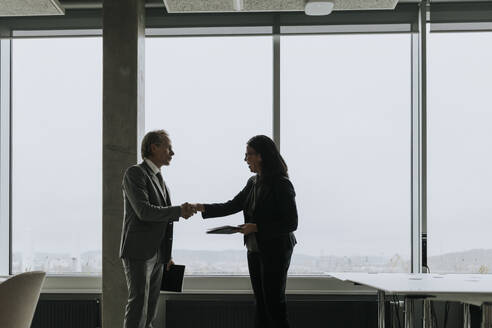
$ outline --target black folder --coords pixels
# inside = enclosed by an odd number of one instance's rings
[[[185,265],[177,265],[175,264],[170,267],[169,271],[166,271],[164,266],[164,272],[161,285],[161,290],[163,291],[182,292],[182,287],[185,268]]]
[[[210,228],[207,232],[207,234],[231,234],[235,233],[240,232],[240,228],[236,226],[221,226],[211,229]]]

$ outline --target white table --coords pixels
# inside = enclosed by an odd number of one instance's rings
[[[374,274],[368,273],[326,273],[330,276],[343,281],[347,281],[377,289],[378,295],[378,316],[379,328],[384,328],[385,308],[385,298],[386,294],[405,296],[405,327],[410,328],[414,326],[413,309],[413,301],[419,298],[424,299],[424,327],[432,327],[432,320],[430,320],[430,300],[454,301],[464,303],[464,328],[470,327],[469,304],[482,306],[483,316],[482,328],[492,328],[492,275],[466,274],[448,274],[444,275],[436,274],[378,273]]]

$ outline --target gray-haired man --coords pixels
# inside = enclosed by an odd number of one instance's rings
[[[141,154],[143,159],[142,163],[128,168],[123,179],[124,208],[125,212],[121,238],[120,255],[122,259],[126,277],[128,290],[128,301],[126,306],[124,328],[152,328],[159,296],[164,264],[167,270],[173,263],[171,254],[173,234],[173,222],[178,221],[180,217],[188,218],[197,212],[190,204],[186,203],[179,206],[171,206],[169,191],[162,178],[160,167],[169,165],[174,154],[169,136],[163,129],[147,133],[142,141]]]

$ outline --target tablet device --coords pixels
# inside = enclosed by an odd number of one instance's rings
[[[240,232],[240,228],[237,226],[222,226],[218,227],[207,230],[207,234],[231,234]]]

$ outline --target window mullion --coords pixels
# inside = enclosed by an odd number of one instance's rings
[[[10,242],[11,237],[10,220],[10,134],[10,105],[11,65],[11,39],[2,39],[0,42],[0,275],[6,275],[10,274],[11,243]]]

